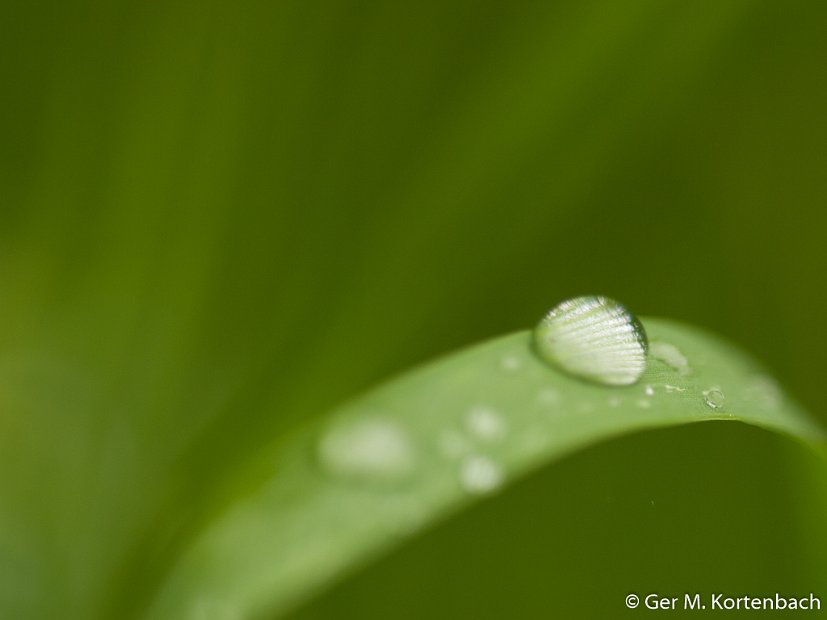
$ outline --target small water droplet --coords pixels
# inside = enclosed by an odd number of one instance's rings
[[[647,384],[644,389],[644,392],[646,396],[653,396],[654,394],[654,388],[650,385]]]
[[[318,456],[323,467],[329,474],[356,481],[386,483],[400,480],[410,475],[414,468],[415,462],[413,445],[407,433],[396,423],[378,418],[361,418],[361,419],[335,425],[322,437],[318,447]]]
[[[672,385],[668,384],[665,384],[664,387],[666,392],[670,393],[681,392],[685,392],[687,388]]]
[[[611,407],[617,407],[621,404],[622,400],[619,396],[613,396],[608,399],[608,405]]]
[[[649,352],[654,358],[659,360],[669,366],[681,375],[687,375],[691,370],[688,360],[684,354],[673,344],[661,341],[652,341],[650,347]]]
[[[473,455],[463,461],[460,468],[460,484],[468,493],[477,494],[483,494],[491,492],[498,488],[502,484],[504,477],[502,470],[498,464],[491,458],[483,455]]]
[[[500,367],[504,370],[509,372],[513,372],[520,369],[522,365],[522,362],[519,357],[512,355],[507,355],[502,358],[500,362]]]
[[[591,296],[571,299],[563,302],[551,310],[540,322],[533,332],[536,351],[543,360],[575,376],[606,385],[629,385],[635,383],[645,371],[647,343],[646,334],[641,324],[626,308],[616,301],[602,296]]]
[[[471,434],[482,441],[494,441],[502,438],[506,433],[506,424],[499,414],[493,408],[482,406],[476,406],[469,411],[465,419],[466,427]]]
[[[711,388],[702,392],[703,394],[705,404],[712,409],[719,409],[724,405],[725,396],[719,388]]]
[[[651,404],[651,402],[647,399],[639,399],[637,402],[638,407],[645,409],[646,409],[650,408]]]

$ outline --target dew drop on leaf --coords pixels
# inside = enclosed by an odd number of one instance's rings
[[[549,311],[534,330],[534,342],[536,351],[544,361],[575,376],[605,385],[630,385],[638,381],[645,369],[648,343],[644,329],[635,316],[617,301],[601,296],[588,296],[566,300]]]
[[[489,407],[481,406],[475,406],[467,413],[465,421],[466,427],[471,435],[482,441],[493,441],[501,439],[506,434],[506,425],[504,421],[497,411]]]
[[[364,418],[358,420],[338,423],[329,429],[322,437],[318,445],[318,455],[321,465],[327,473],[337,477],[359,482],[390,483],[407,477],[413,472],[415,465],[415,457],[413,444],[407,433],[397,423],[379,418]]]
[[[651,356],[663,362],[681,375],[687,375],[691,370],[687,357],[673,344],[661,341],[653,341],[650,346],[650,352]]]
[[[504,370],[508,372],[514,372],[520,369],[522,365],[522,362],[519,357],[510,355],[503,357],[500,361],[500,367]]]
[[[711,388],[703,392],[704,401],[707,406],[712,409],[719,409],[724,405],[725,396],[721,390],[717,388]]]
[[[503,483],[504,477],[501,467],[491,458],[487,456],[477,455],[473,455],[464,460],[461,464],[460,469],[460,483],[463,489],[469,493],[476,494],[483,494],[491,492],[498,488]]]

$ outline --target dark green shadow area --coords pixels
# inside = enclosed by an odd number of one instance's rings
[[[801,539],[797,533],[802,512],[827,515],[826,495],[813,495],[814,487],[802,494],[789,485],[789,471],[803,464],[819,468],[819,459],[797,443],[768,432],[739,424],[707,423],[642,433],[597,445],[549,467],[511,486],[503,494],[448,520],[386,558],[359,571],[293,615],[290,620],[323,620],[335,618],[455,619],[640,617],[661,612],[625,609],[624,598],[630,593],[684,597],[684,593],[701,593],[707,603],[710,593],[804,596],[814,591],[826,603],[827,549],[815,541]],[[726,612],[733,616],[755,617],[765,613],[785,617],[783,612]],[[677,610],[667,615],[703,617],[704,613]],[[822,489],[827,481],[827,470],[820,464]]]

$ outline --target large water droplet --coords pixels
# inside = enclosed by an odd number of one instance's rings
[[[653,341],[650,345],[650,354],[655,358],[663,362],[682,375],[689,374],[691,369],[687,358],[677,347],[672,344],[661,341]]]
[[[647,343],[645,331],[639,321],[622,305],[616,301],[602,296],[590,296],[571,299],[563,302],[554,308],[543,318],[534,331],[534,340],[536,349],[541,358],[573,375],[606,385],[629,385],[635,383],[645,371]]]
[[[719,409],[724,405],[725,396],[719,388],[711,388],[703,392],[704,401],[707,406],[713,409]]]
[[[384,483],[396,481],[404,478],[411,474],[415,466],[414,449],[411,441],[406,432],[394,422],[377,418],[364,418],[335,425],[322,437],[318,447],[318,453],[322,466],[333,475],[355,481]]]
[[[504,476],[501,468],[494,460],[489,457],[480,455],[475,455],[469,457],[462,462],[460,469],[460,483],[465,490],[470,493],[479,494],[489,493],[497,488],[502,484]]]

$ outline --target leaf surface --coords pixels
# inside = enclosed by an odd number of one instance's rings
[[[533,353],[529,331],[498,338],[427,365],[383,385],[270,446],[265,465],[270,478],[217,517],[192,543],[174,568],[150,610],[150,618],[183,618],[214,615],[285,612],[317,589],[479,497],[568,454],[611,437],[646,429],[713,420],[735,420],[783,433],[823,447],[826,434],[750,358],[717,337],[667,320],[644,320],[652,345],[647,371],[636,386],[611,388],[576,380],[546,365]]]

